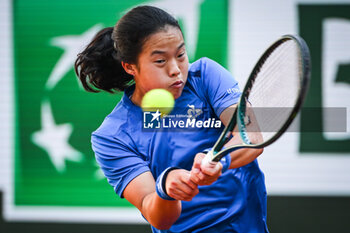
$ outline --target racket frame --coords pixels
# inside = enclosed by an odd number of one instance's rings
[[[248,79],[238,103],[238,105],[234,111],[230,121],[222,133],[212,149],[208,153],[206,158],[212,163],[216,163],[217,162],[228,153],[241,148],[262,148],[271,144],[277,140],[288,128],[297,115],[303,104],[309,87],[311,70],[311,59],[309,49],[305,41],[301,37],[294,35],[284,35],[270,46],[259,59],[248,78]],[[294,40],[299,48],[298,52],[301,59],[302,72],[300,74],[302,81],[297,100],[295,105],[292,110],[290,115],[279,131],[275,135],[265,142],[258,144],[251,144],[245,134],[246,134],[244,120],[244,114],[239,114],[245,111],[248,96],[260,69],[266,60],[276,48],[288,40]],[[233,130],[237,123],[238,125],[240,135],[243,140],[243,144],[235,145],[223,149],[223,147],[229,140],[232,136]]]

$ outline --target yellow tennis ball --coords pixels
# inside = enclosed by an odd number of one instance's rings
[[[162,115],[166,115],[170,113],[172,110],[174,106],[175,101],[173,95],[168,91],[164,89],[153,89],[149,91],[144,95],[144,96],[141,103],[141,106],[144,112],[145,111],[156,112],[158,109]]]

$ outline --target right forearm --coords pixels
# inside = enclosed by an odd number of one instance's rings
[[[159,195],[156,190],[162,195],[156,187],[161,187],[156,185],[153,176],[149,171],[141,174],[132,180],[124,190],[123,195],[129,202],[138,208],[150,224],[159,229],[169,229],[181,215],[181,201],[190,201],[199,191],[197,185],[190,180],[190,172],[183,169],[176,169],[169,172],[170,173],[166,176],[165,189],[163,190],[169,197],[169,199],[177,199],[175,200],[164,200],[168,198],[162,199]]]
[[[152,192],[144,197],[142,204],[142,209],[141,211],[143,215],[148,221],[150,224],[158,229],[169,229],[173,224],[179,217],[181,213],[181,201],[175,200],[173,201],[165,200],[159,197],[156,192]]]

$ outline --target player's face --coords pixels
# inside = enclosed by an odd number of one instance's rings
[[[143,45],[142,51],[139,56],[134,75],[136,86],[134,94],[136,98],[142,99],[143,95],[149,90],[157,88],[162,88],[167,90],[172,93],[175,99],[181,96],[182,91],[187,80],[188,70],[188,57],[186,51],[183,37],[181,32],[177,27],[167,26],[165,29],[150,36]]]

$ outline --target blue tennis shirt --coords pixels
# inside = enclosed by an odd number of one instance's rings
[[[119,196],[123,198],[123,191],[130,181],[146,171],[150,171],[156,179],[166,168],[174,166],[190,170],[196,153],[212,147],[225,126],[220,125],[219,117],[224,109],[238,102],[240,93],[237,82],[228,71],[217,63],[207,58],[202,58],[190,65],[188,74],[188,78],[182,94],[175,102],[174,110],[170,114],[165,123],[161,117],[153,121],[161,128],[147,128],[153,124],[146,124],[147,117],[138,106],[134,105],[130,99],[134,89],[134,86],[126,90],[122,99],[111,113],[107,116],[102,124],[92,135],[92,145],[97,161],[111,185]],[[188,233],[205,232],[226,232],[268,232],[266,225],[266,193],[264,177],[256,160],[246,166],[226,171],[216,182],[209,186],[200,186],[198,195],[188,202],[182,201],[182,214],[169,230],[159,230],[152,227],[153,232],[165,233],[176,232]],[[183,120],[183,124],[177,123]]]

